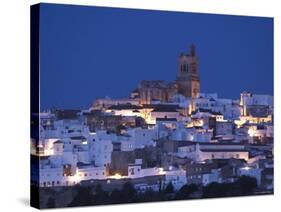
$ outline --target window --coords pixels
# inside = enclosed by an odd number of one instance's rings
[[[188,64],[182,64],[181,69],[182,72],[188,72],[188,67],[189,69]]]
[[[134,175],[134,168],[130,168],[130,171],[131,175]]]

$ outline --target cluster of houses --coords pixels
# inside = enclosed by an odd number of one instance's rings
[[[219,98],[217,94],[200,94],[195,98],[190,98],[180,94],[175,94],[164,101],[159,101],[159,99],[141,100],[140,92],[136,90],[131,93],[130,98],[118,99],[105,98],[96,100],[88,110],[51,110],[40,113],[39,118],[40,122],[39,126],[40,140],[31,140],[31,153],[33,158],[39,158],[38,164],[32,164],[32,183],[44,187],[57,187],[99,183],[108,189],[117,188],[125,182],[130,180],[139,191],[149,189],[158,190],[166,187],[170,182],[177,191],[184,185],[193,183],[204,186],[214,182],[233,182],[243,175],[250,176],[256,178],[259,188],[266,190],[273,190],[273,97],[269,95],[258,95],[245,92],[240,95],[240,100],[225,99]]]

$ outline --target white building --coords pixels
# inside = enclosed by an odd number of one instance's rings
[[[203,174],[202,178],[202,182],[204,186],[208,185],[208,184],[216,182],[217,183],[221,183],[222,181],[221,177],[220,176],[220,170],[218,169],[212,169],[210,173]]]
[[[98,131],[95,133],[90,133],[89,143],[90,147],[90,156],[94,162],[96,166],[101,166],[105,167],[111,163],[111,154],[113,150],[112,137],[112,135],[107,133],[106,131]]]
[[[173,170],[165,171],[166,172],[165,177],[164,187],[165,187],[170,183],[172,183],[173,186],[176,191],[182,188],[182,186],[186,185],[187,183],[186,171],[182,169],[177,169]]]
[[[135,149],[136,148],[142,148],[146,146],[150,146],[154,145],[155,142],[154,141],[157,137],[157,129],[155,128],[150,129],[144,128],[131,128],[126,131],[126,133],[131,137],[129,138],[133,141]]]
[[[142,159],[136,159],[135,163],[133,164],[129,164],[128,167],[128,178],[133,178],[131,179],[138,178],[146,177],[150,176],[165,175],[165,171],[164,173],[163,168],[154,167],[152,168],[146,168],[142,169]]]
[[[212,159],[229,159],[233,158],[238,159],[243,159],[247,161],[249,157],[249,153],[245,149],[244,145],[230,144],[212,144],[196,143],[196,145],[192,144],[187,146],[179,147],[178,150],[177,156],[181,157],[182,158],[189,158],[197,162],[201,162],[205,160]]]

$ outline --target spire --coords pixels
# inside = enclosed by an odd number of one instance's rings
[[[196,54],[195,46],[193,43],[190,47],[190,53],[193,58]]]

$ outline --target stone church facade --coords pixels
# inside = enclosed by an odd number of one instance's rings
[[[196,53],[195,46],[191,45],[189,53],[181,53],[178,59],[178,67],[176,81],[168,83],[164,81],[160,80],[145,80],[141,81],[137,89],[134,91],[140,99],[140,104],[151,104],[153,101],[168,102],[174,95],[179,94],[189,98],[198,98],[200,91],[200,82],[198,64],[198,59]]]

